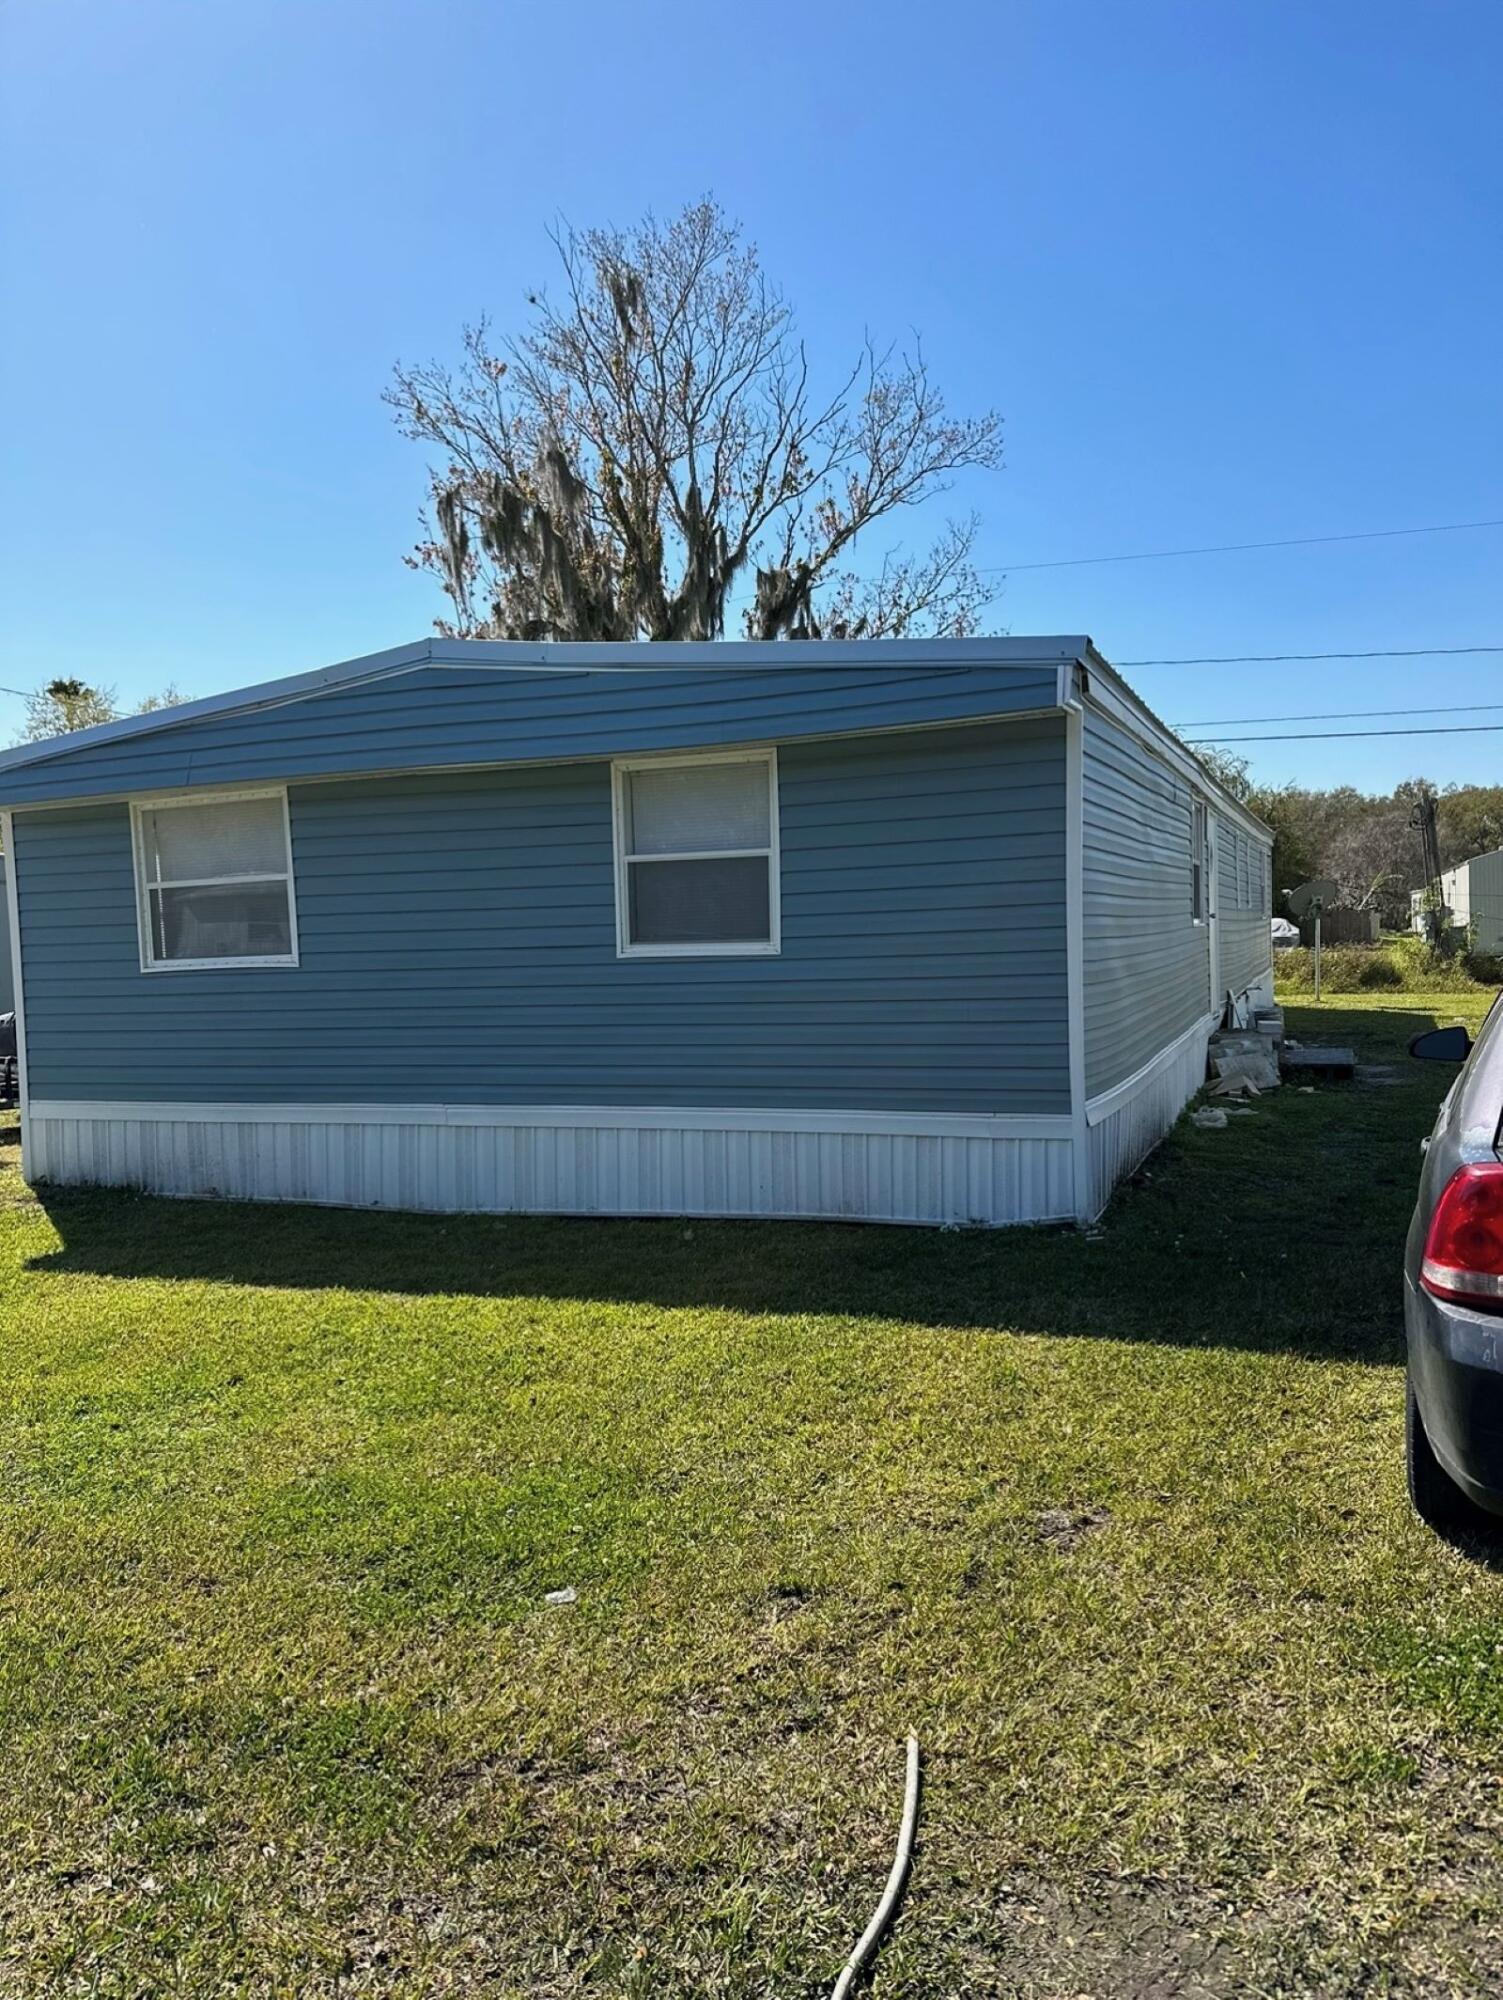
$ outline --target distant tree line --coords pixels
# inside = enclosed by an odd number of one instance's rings
[[[1219,778],[1274,830],[1273,877],[1275,912],[1283,908],[1283,891],[1313,878],[1329,878],[1338,884],[1342,903],[1355,908],[1376,908],[1384,928],[1408,928],[1411,891],[1425,885],[1420,835],[1414,822],[1416,806],[1426,793],[1434,797],[1442,869],[1503,846],[1503,785],[1454,785],[1442,788],[1421,777],[1405,780],[1387,794],[1365,793],[1350,785],[1324,789],[1260,784],[1249,778],[1247,760],[1222,751],[1204,758]]]

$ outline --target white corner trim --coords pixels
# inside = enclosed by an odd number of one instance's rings
[[[1209,980],[1209,1008],[1213,1014],[1218,1013],[1224,1000],[1221,982],[1220,830],[1221,820],[1216,810],[1208,810],[1207,847],[1207,949]]]
[[[0,810],[0,839],[3,843],[3,861],[7,893],[7,914],[14,994],[14,1008],[17,1044],[17,1074],[22,1142],[22,1170],[24,1178],[31,1152],[29,1125],[29,1102],[24,997],[24,979],[21,946],[20,899],[12,813]]]
[[[1066,867],[1067,1030],[1071,1112],[1071,1130],[1077,1217],[1085,1219],[1091,1206],[1090,1163],[1087,1126],[1084,937],[1084,711],[1079,699],[1071,699],[1065,709]]]
[[[1218,1015],[1217,1010],[1211,1010],[1156,1053],[1136,1071],[1118,1084],[1088,1100],[1086,1104],[1086,1119],[1089,1127],[1096,1127],[1120,1111],[1154,1081],[1156,1077],[1172,1066],[1197,1036],[1204,1036],[1214,1028]]]
[[[874,1135],[990,1140],[1069,1139],[1073,1123],[1068,1115],[921,1113],[854,1110],[545,1105],[398,1104],[389,1102],[272,1103],[172,1101],[46,1100],[33,1106],[34,1116],[55,1120],[126,1120],[153,1123],[201,1123],[334,1125],[361,1124],[521,1128],[789,1132],[829,1136]]]

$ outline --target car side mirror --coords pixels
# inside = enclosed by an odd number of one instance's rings
[[[1421,1033],[1410,1041],[1408,1052],[1412,1058],[1461,1064],[1466,1060],[1473,1046],[1471,1037],[1466,1027],[1458,1024]]]

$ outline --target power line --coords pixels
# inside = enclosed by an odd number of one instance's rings
[[[1314,720],[1342,720],[1405,716],[1503,711],[1503,703],[1491,704],[1469,703],[1448,707],[1408,708],[1306,713],[1285,715],[1209,719],[1171,725],[1178,731],[1196,728],[1234,727]]]
[[[1488,725],[1455,725],[1406,729],[1317,732],[1297,732],[1224,738],[1204,737],[1182,739],[1187,742],[1213,745],[1295,741],[1322,741],[1377,737],[1424,736],[1439,734],[1490,733],[1503,732],[1503,724]]]
[[[1503,518],[1378,531],[1365,531],[1234,544],[1214,545],[990,566],[978,572],[982,574],[1012,573],[1072,566],[1086,566],[1226,553],[1313,546],[1503,527]]]
[[[1375,650],[1350,652],[1285,653],[1262,655],[1185,657],[1113,661],[1119,667],[1243,664],[1261,664],[1287,662],[1317,662],[1342,660],[1403,659],[1503,653],[1503,645],[1477,645],[1473,646]]]

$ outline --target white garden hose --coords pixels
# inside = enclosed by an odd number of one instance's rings
[[[872,1955],[895,1911],[909,1870],[916,1831],[920,1782],[919,1744],[916,1735],[907,1736],[905,1797],[896,1853],[883,1893],[873,1917],[852,1952],[834,1987],[831,2000],[847,2000],[861,1971]]]

